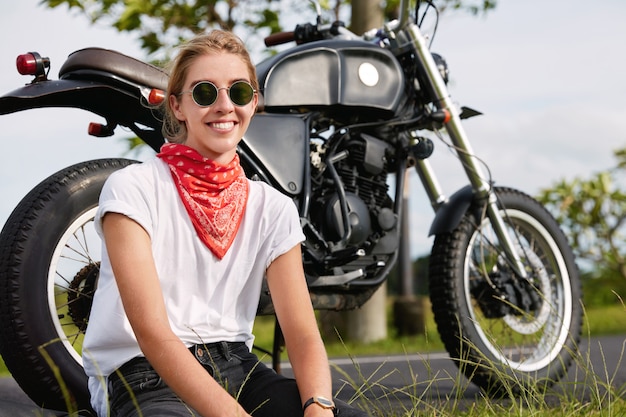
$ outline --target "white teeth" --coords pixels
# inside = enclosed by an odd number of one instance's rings
[[[234,126],[234,122],[223,122],[219,123],[212,123],[212,126],[217,129],[229,129],[233,127]]]

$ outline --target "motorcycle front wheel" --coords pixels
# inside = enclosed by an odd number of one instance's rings
[[[81,347],[99,271],[101,243],[92,225],[101,189],[110,174],[134,162],[126,159],[105,159],[81,163],[62,170],[44,180],[25,196],[8,219],[0,235],[0,353],[13,377],[27,395],[39,406],[49,409],[71,411],[90,409],[87,379],[82,366]]]
[[[526,278],[518,277],[510,267],[489,220],[485,214],[484,205],[479,202],[472,204],[456,228],[452,232],[439,234],[435,238],[429,264],[429,282],[432,307],[438,331],[447,350],[465,376],[489,394],[517,396],[526,390],[544,390],[565,375],[574,357],[580,338],[582,322],[581,287],[574,256],[565,236],[554,219],[543,206],[526,194],[509,188],[495,188],[499,210],[527,274]]]

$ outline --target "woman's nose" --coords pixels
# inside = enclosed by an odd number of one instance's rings
[[[214,107],[226,109],[230,110],[234,108],[234,105],[231,100],[229,94],[229,89],[225,87],[221,87],[223,88],[218,88],[218,92],[216,102],[214,103]]]

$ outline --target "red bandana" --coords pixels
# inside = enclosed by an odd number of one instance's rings
[[[226,254],[234,239],[241,223],[247,202],[248,192],[248,182],[239,161],[238,155],[227,165],[221,165],[201,155],[191,147],[179,144],[167,143],[161,147],[161,152],[156,155],[169,165],[177,189],[199,237],[214,254],[220,259]]]

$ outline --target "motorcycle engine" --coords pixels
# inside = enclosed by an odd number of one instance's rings
[[[391,200],[388,195],[387,172],[387,153],[390,147],[386,143],[370,135],[362,134],[347,140],[335,154],[340,157],[326,157],[324,166],[326,170],[334,170],[337,175],[332,182],[326,174],[325,185],[316,191],[316,205],[320,208],[317,214],[318,224],[326,241],[341,242],[344,246],[361,247],[366,249],[374,247],[381,237],[396,227],[397,219],[391,207]],[[347,211],[347,222],[344,215]],[[337,176],[341,182],[337,184]],[[344,204],[347,210],[342,209]],[[348,225],[349,232],[345,231]]]
[[[345,197],[347,202],[348,214],[348,222],[350,226],[350,233],[348,236],[348,243],[354,245],[359,245],[365,241],[370,235],[372,231],[369,209],[365,203],[358,195],[351,193],[346,193]],[[333,194],[325,204],[325,214],[324,231],[326,236],[331,240],[336,241],[342,238],[346,233],[341,203],[338,194]]]

